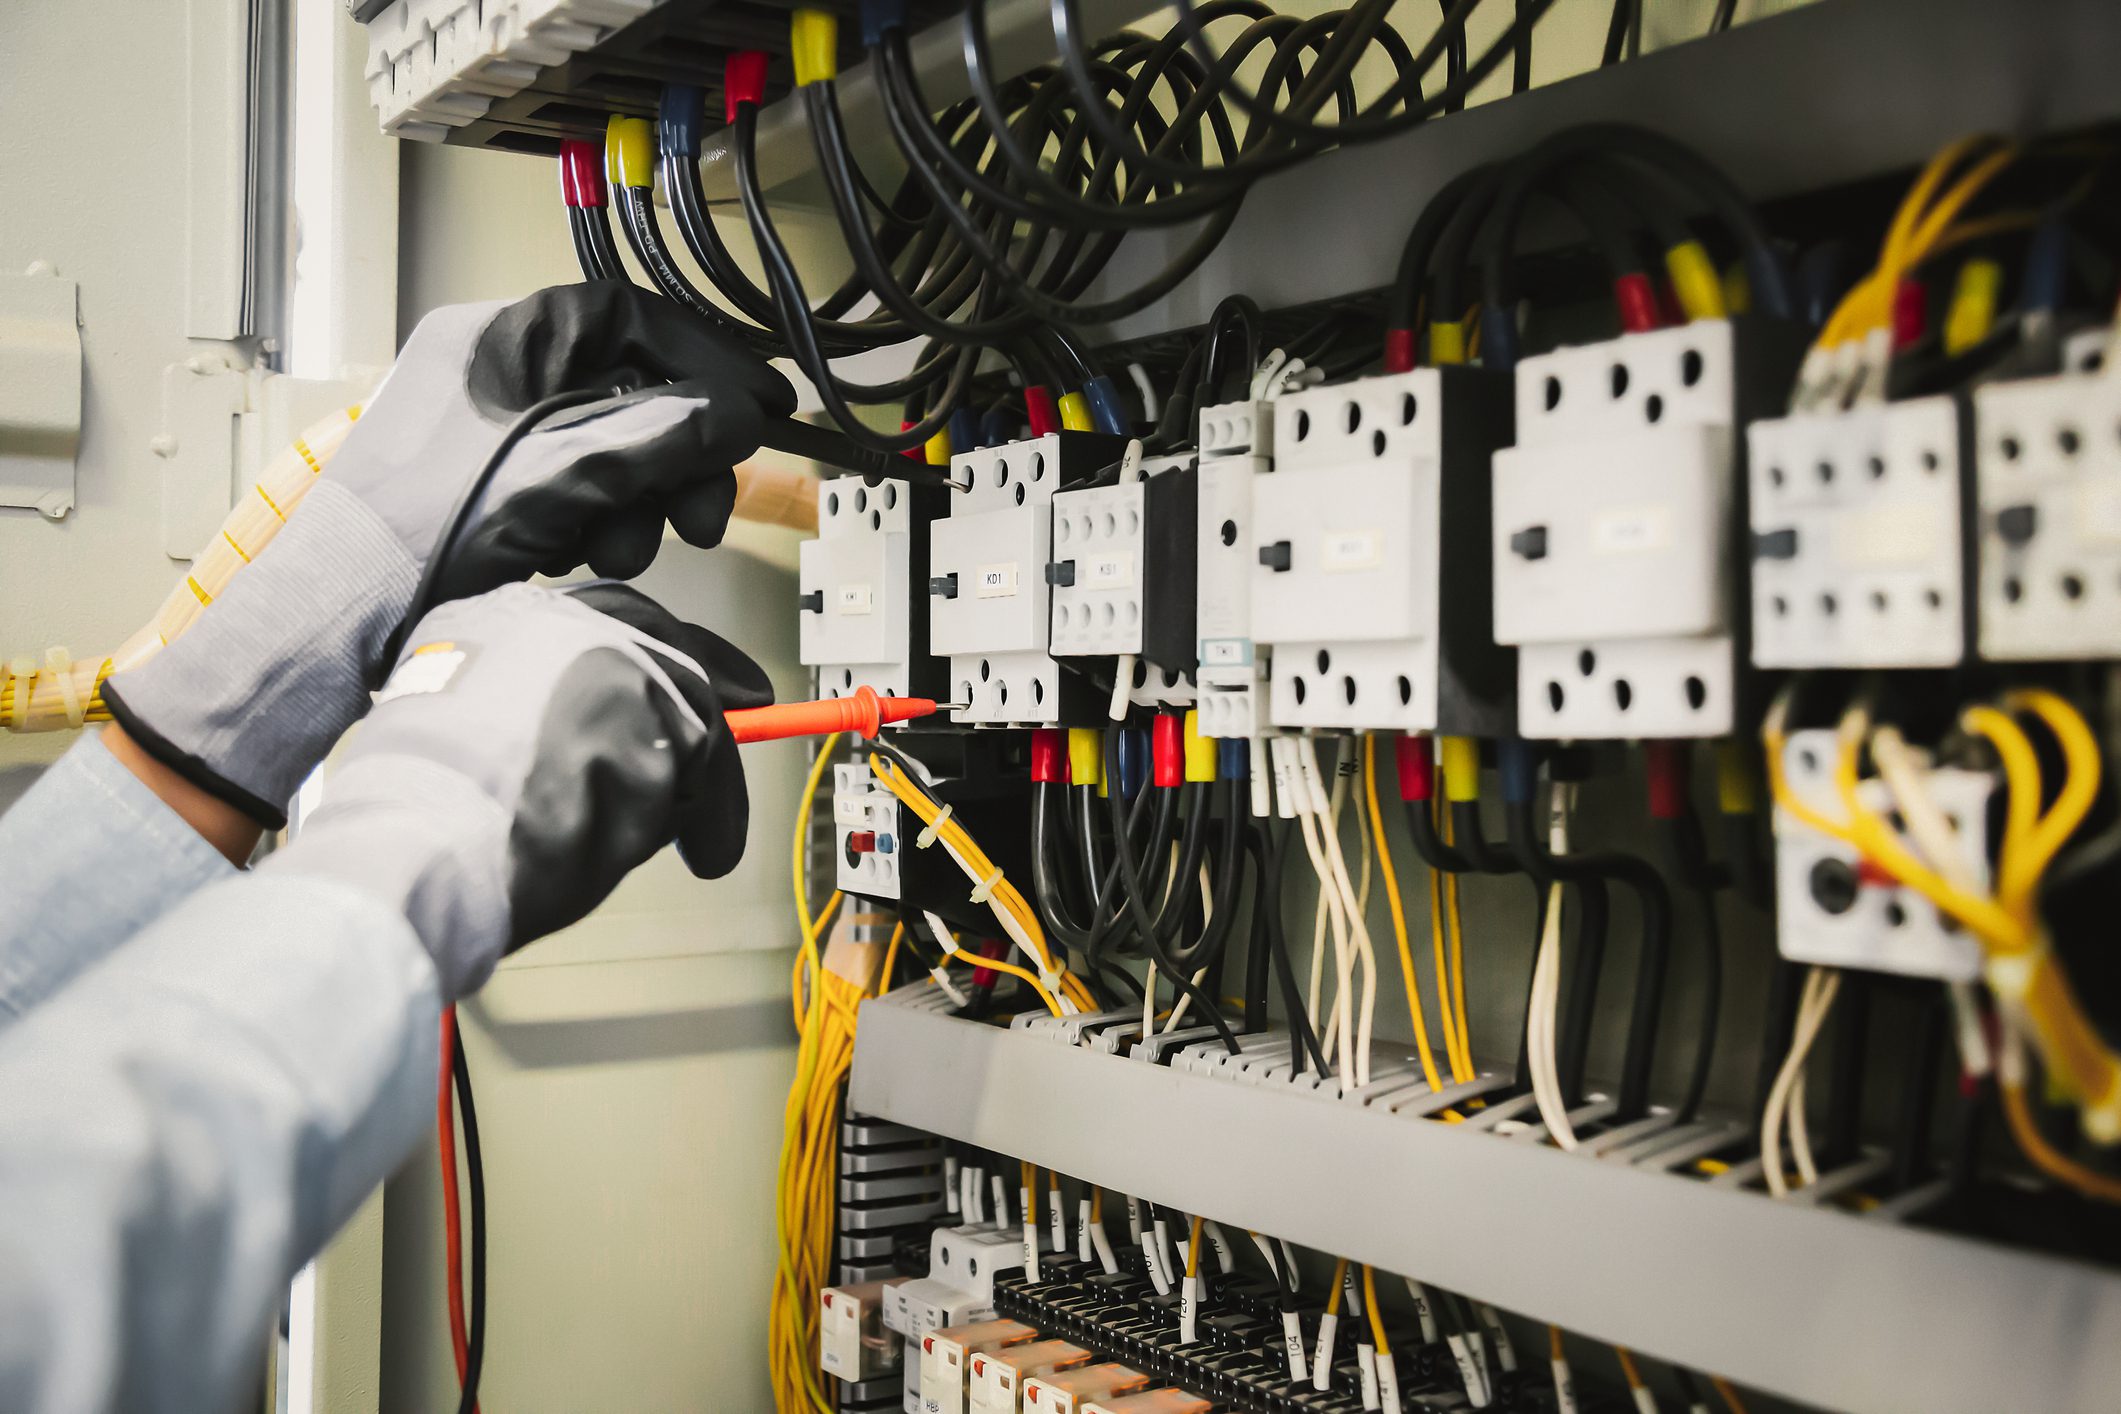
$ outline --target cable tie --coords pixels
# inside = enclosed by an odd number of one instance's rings
[[[953,807],[945,803],[934,819],[916,835],[916,844],[918,848],[926,849],[935,843],[941,829],[951,816]]]
[[[87,705],[73,680],[72,673],[73,660],[67,649],[58,644],[47,648],[45,660],[47,669],[54,674],[66,717],[71,727],[77,729],[83,726],[86,718]]]
[[[990,900],[993,890],[1004,878],[1004,871],[997,865],[992,873],[975,885],[969,896],[970,901],[976,904],[985,904]]]

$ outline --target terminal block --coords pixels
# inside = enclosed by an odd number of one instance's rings
[[[1964,660],[1971,642],[1971,597],[1966,590],[1971,544],[1961,406],[1953,397],[1935,397],[1757,422],[1749,428],[1752,663],[1763,668],[1951,667]]]
[[[1518,725],[1532,738],[1716,737],[1735,727],[1744,622],[1733,539],[1745,525],[1742,425],[1781,406],[1799,353],[1793,332],[1749,322],[1700,321],[1525,359],[1516,371],[1516,445],[1494,457],[1493,577],[1497,640],[1518,647]]]
[[[820,696],[839,698],[866,684],[880,694],[947,699],[948,688],[942,664],[927,654],[929,596],[914,592],[914,570],[927,562],[929,527],[948,492],[850,476],[823,481],[818,488],[818,536],[799,545],[799,662],[816,671]]]
[[[1199,453],[1197,510],[1195,532],[1199,731],[1205,736],[1248,738],[1259,735],[1265,724],[1265,656],[1256,649],[1251,618],[1252,567],[1256,563],[1252,521],[1254,480],[1272,467],[1274,402],[1263,400],[1225,404],[1201,410],[1197,438]]]
[[[1488,459],[1510,431],[1510,388],[1502,376],[1464,368],[1430,368],[1297,392],[1275,406],[1273,468],[1254,481],[1250,612],[1253,637],[1273,654],[1271,720],[1277,727],[1494,733],[1509,722],[1510,655],[1495,645],[1486,596],[1464,589],[1488,581]]]
[[[1779,806],[1775,812],[1777,932],[1780,953],[1794,962],[1872,970],[1940,980],[1975,981],[1981,975],[1982,955],[1978,942],[1921,894],[1866,866],[1855,850],[1812,829]],[[1927,787],[1963,846],[1962,861],[1984,892],[1988,888],[1988,807],[1996,781],[1984,772],[1939,767],[1926,772]],[[1783,770],[1795,798],[1829,820],[1843,817],[1833,778],[1837,747],[1835,731],[1822,729],[1792,733],[1785,744]],[[1870,778],[1858,788],[1866,806],[1885,816],[1895,806],[1885,782]]]
[[[2073,373],[1986,386],[1974,394],[1979,520],[1979,644],[1982,657],[1993,660],[2072,660],[2121,656],[2121,377]]]
[[[933,524],[926,575],[930,651],[949,658],[949,697],[969,706],[953,715],[957,723],[981,725],[1052,725],[1095,720],[1094,690],[1074,675],[1063,675],[1049,651],[1052,595],[1046,569],[1053,560],[1052,500],[1056,493],[1116,463],[1122,444],[1115,438],[1091,434],[1059,433],[956,455],[950,471],[959,489],[950,494],[949,515]]]

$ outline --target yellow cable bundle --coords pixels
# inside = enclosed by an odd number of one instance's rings
[[[358,404],[333,413],[315,423],[266,466],[248,494],[241,497],[181,581],[170,592],[152,619],[112,654],[76,660],[55,649],[42,660],[17,659],[0,666],[0,725],[17,732],[64,730],[111,719],[100,698],[100,686],[110,674],[138,666],[187,629],[205,607],[223,592],[234,575],[270,542],[336,452],[361,413]]]

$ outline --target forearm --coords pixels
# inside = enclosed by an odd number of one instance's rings
[[[47,771],[0,821],[0,940],[0,1035],[18,1018],[191,893],[232,873],[232,866],[206,837],[98,740],[83,739]]]
[[[248,1381],[287,1279],[418,1142],[430,1117],[439,1003],[428,957],[402,918],[367,893],[344,884],[268,868],[200,892],[0,1039],[0,1408],[30,1411],[227,1409]]]
[[[147,753],[119,724],[113,723],[99,735],[103,746],[130,773],[232,865],[240,868],[255,850],[264,828],[231,804],[211,794]]]

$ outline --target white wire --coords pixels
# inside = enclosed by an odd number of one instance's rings
[[[1926,780],[1927,763],[1893,726],[1880,727],[1872,736],[1872,757],[1897,806],[1916,847],[1934,869],[1960,890],[1977,894],[1985,892],[1969,863],[1957,832],[1932,795]],[[1955,1037],[1964,1071],[1977,1079],[1988,1075],[1995,1064],[1972,984],[1950,979],[1945,986],[1953,1008]]]
[[[1161,403],[1147,370],[1138,360],[1129,363],[1127,370],[1139,393],[1143,406],[1144,418],[1147,423],[1155,423],[1160,419]]]
[[[1250,385],[1250,398],[1255,401],[1266,398],[1275,378],[1288,360],[1287,351],[1276,347],[1263,358]]]
[[[1349,924],[1362,974],[1359,1029],[1356,1038],[1357,1069],[1355,1082],[1358,1086],[1370,1083],[1376,1003],[1376,954],[1363,909],[1351,881],[1336,828],[1329,823],[1322,828],[1326,857]],[[1299,764],[1314,795],[1314,803],[1326,795],[1312,743],[1299,744]],[[1348,967],[1342,966],[1342,987],[1348,987]],[[1344,801],[1347,792],[1338,792]]]
[[[1274,744],[1294,803],[1307,854],[1326,904],[1334,945],[1338,988],[1326,1034],[1337,1048],[1341,1076],[1348,1080],[1356,1075],[1354,1032],[1351,991],[1353,962],[1341,895],[1329,881],[1330,871],[1318,833],[1319,820],[1315,803],[1302,772],[1301,759],[1292,738],[1276,738]],[[1322,949],[1314,949],[1313,976],[1317,977],[1322,961]]]
[[[1555,1142],[1563,1150],[1574,1150],[1579,1144],[1568,1115],[1566,1098],[1560,1087],[1555,1046],[1555,1020],[1558,1009],[1560,966],[1560,919],[1563,891],[1558,881],[1550,884],[1533,983],[1528,1018],[1529,1033],[1527,1049],[1535,1100],[1541,1118]]]
[[[1799,1082],[1812,1047],[1839,990],[1839,973],[1816,965],[1808,973],[1789,1050],[1775,1080],[1763,1112],[1762,1158],[1768,1190],[1779,1199],[1791,1191],[1781,1155],[1785,1117],[1790,1115],[1790,1143],[1802,1166],[1810,1159],[1808,1127],[1801,1121],[1802,1107],[1792,1112],[1793,1099],[1802,1102],[1802,1091]],[[1815,1168],[1806,1182],[1817,1178]]]
[[[1210,969],[1205,966],[1193,974],[1191,979],[1192,989],[1179,994],[1171,1014],[1167,1019],[1164,1030],[1167,1034],[1177,1029],[1191,1002],[1193,996],[1206,977]],[[1203,912],[1203,928],[1212,923],[1213,915],[1210,875],[1206,863],[1199,865],[1199,875]]]

